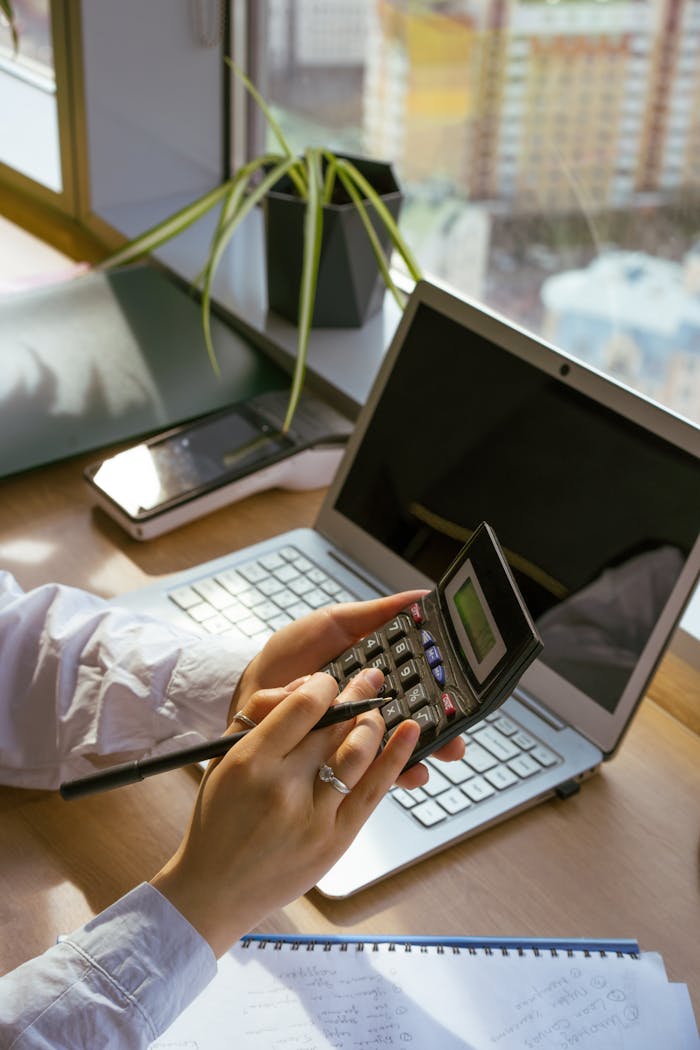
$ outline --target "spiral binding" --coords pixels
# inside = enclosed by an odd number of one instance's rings
[[[612,957],[640,959],[640,954],[636,946],[631,944],[624,946],[618,942],[601,942],[599,947],[567,941],[553,941],[541,944],[525,941],[518,943],[514,940],[469,943],[465,942],[458,943],[458,939],[447,939],[442,942],[417,939],[399,940],[380,937],[357,939],[329,939],[309,937],[250,935],[241,940],[240,944],[243,949],[265,950],[269,947],[278,952],[286,948],[293,952],[338,951],[347,953],[354,948],[357,953],[382,951],[425,954],[429,953],[494,957],[575,958],[605,958]]]

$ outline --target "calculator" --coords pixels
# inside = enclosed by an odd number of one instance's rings
[[[420,725],[420,738],[405,768],[412,766],[498,708],[508,698],[528,666],[543,648],[540,638],[493,529],[485,521],[478,526],[433,590],[408,606],[384,626],[361,639],[322,669],[334,677],[341,688],[364,667],[377,667],[385,674],[382,695],[387,701],[380,709],[386,727],[384,741],[401,721],[410,717]]]

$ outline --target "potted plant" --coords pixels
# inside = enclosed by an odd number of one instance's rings
[[[388,165],[352,159],[323,148],[309,147],[300,155],[294,154],[272,112],[253,83],[234,63],[228,63],[261,109],[280,150],[261,154],[241,167],[234,176],[123,246],[100,265],[102,269],[127,264],[149,253],[219,206],[220,212],[201,277],[201,308],[204,339],[212,366],[218,375],[218,364],[212,340],[210,320],[212,282],[223,253],[243,219],[258,205],[265,207],[268,262],[268,297],[271,306],[298,324],[297,355],[283,431],[289,428],[303,387],[309,336],[312,324],[360,324],[382,301],[376,293],[388,288],[402,308],[405,298],[392,279],[387,258],[392,247],[400,253],[413,279],[420,279],[419,268],[397,227],[400,192]],[[342,258],[342,276],[324,273],[329,249],[340,237],[345,232],[363,254],[349,283],[368,292],[361,303],[349,295],[350,307],[344,318],[329,314],[330,289],[341,287],[351,264],[347,248]],[[274,242],[281,232],[282,253],[290,259],[296,280],[276,278]],[[291,217],[285,220],[280,216],[283,203],[290,209]],[[297,250],[290,231],[300,238]]]

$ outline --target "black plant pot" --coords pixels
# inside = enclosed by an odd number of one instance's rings
[[[359,327],[382,306],[385,284],[361,218],[353,202],[347,196],[345,201],[324,206],[323,229],[315,303],[312,319],[313,327]],[[305,202],[293,193],[291,181],[284,177],[267,196],[264,203],[266,240],[268,300],[269,308],[296,324],[298,319],[299,299],[302,268]],[[398,220],[403,197],[391,167],[388,163],[348,157],[379,194],[394,219]],[[385,253],[390,246],[390,238],[372,205],[367,201],[365,206]]]

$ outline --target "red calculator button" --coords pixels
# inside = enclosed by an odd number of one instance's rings
[[[413,602],[409,607],[409,611],[413,621],[416,625],[420,625],[423,621],[423,617],[422,610],[421,606],[419,602]]]
[[[457,709],[449,693],[443,692],[441,696],[441,700],[444,713],[447,718],[451,718],[455,716],[457,712]]]

